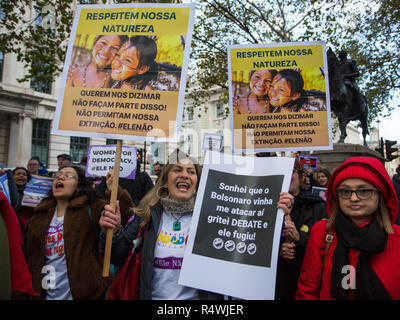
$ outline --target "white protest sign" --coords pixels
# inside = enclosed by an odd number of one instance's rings
[[[85,175],[88,177],[96,177],[105,176],[109,170],[113,169],[115,161],[116,145],[91,145],[89,147],[87,163]],[[119,177],[122,178],[135,179],[137,160],[137,148],[130,146],[122,146],[122,151],[121,156]]]
[[[288,191],[293,170],[294,158],[274,157],[263,158],[234,156],[207,151],[206,160],[201,178],[191,224],[189,236],[179,280],[179,284],[244,299],[274,299],[276,273],[283,216],[282,210],[277,208],[280,192]],[[220,159],[217,163],[215,161],[207,163],[208,159]]]
[[[221,151],[223,144],[223,135],[221,134],[208,133],[204,133],[203,141],[203,145],[202,149],[204,150],[208,150]]]

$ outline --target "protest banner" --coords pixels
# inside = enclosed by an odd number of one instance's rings
[[[221,154],[222,160],[218,163],[205,163],[198,191],[186,249],[179,280],[179,284],[245,299],[274,299],[277,262],[283,218],[282,210],[277,208],[280,192],[288,191],[292,173],[294,158],[248,158]],[[240,168],[237,164],[241,161],[246,161]],[[217,152],[207,152],[206,160],[211,154]]]
[[[4,175],[0,176],[0,192],[1,192],[5,195],[11,205],[11,203],[9,191],[8,179],[7,174],[2,174]]]
[[[24,206],[36,207],[40,202],[43,198],[47,197],[49,191],[51,190],[52,186],[53,179],[51,178],[33,175],[32,174],[31,180],[27,182],[24,189],[24,193],[23,198],[20,204]]]
[[[303,165],[305,170],[310,169],[312,169],[314,172],[317,168],[318,156],[306,155],[299,155],[298,159]]]
[[[232,148],[235,153],[246,152],[255,152],[329,150],[333,149],[332,140],[327,60],[324,42],[298,42],[296,43],[283,43],[244,45],[236,45],[228,46],[229,84],[231,128],[233,133],[232,138]]]
[[[313,194],[320,197],[325,201],[326,201],[326,196],[327,188],[320,187],[314,186],[313,185],[311,192]]]
[[[208,150],[221,151],[223,146],[223,136],[222,134],[212,133],[204,133],[203,140],[203,144],[202,149],[204,150]]]
[[[181,125],[189,54],[194,17],[194,4],[142,4],[132,3],[113,5],[78,5],[76,10],[66,57],[52,131],[55,134],[142,141],[148,140],[167,141],[175,139]]]
[[[86,177],[105,177],[110,170],[114,169],[115,158],[116,150],[116,145],[90,145],[88,152],[87,164],[85,173]],[[132,146],[122,146],[122,150],[120,163],[119,176],[120,178],[135,179],[137,162],[137,148]]]

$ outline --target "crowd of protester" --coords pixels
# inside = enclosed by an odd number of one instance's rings
[[[26,167],[17,167],[12,170],[1,170],[0,175],[7,175],[9,190],[9,200],[0,192],[0,273],[0,299],[93,300],[106,299],[110,296],[118,297],[120,290],[113,282],[136,246],[139,238],[143,241],[142,267],[139,275],[140,291],[137,298],[159,300],[224,299],[223,295],[178,285],[180,268],[165,268],[161,265],[169,258],[182,262],[185,246],[175,250],[158,245],[157,240],[159,232],[174,232],[189,233],[201,172],[201,165],[180,150],[175,150],[165,164],[155,163],[153,169],[157,176],[155,184],[147,173],[140,170],[139,162],[135,179],[119,179],[117,201],[114,209],[109,205],[113,172],[97,181],[85,177],[85,161],[73,165],[71,155],[61,154],[57,157],[59,169],[55,172],[46,171],[38,157],[31,157]],[[400,299],[400,232],[399,221],[400,165],[391,179],[384,167],[378,160],[366,157],[354,157],[347,160],[331,173],[327,168],[306,169],[299,160],[295,159],[289,191],[281,193],[277,208],[282,208],[285,216],[280,242],[275,293],[275,300],[312,299]],[[35,207],[22,205],[25,186],[35,174],[53,178],[50,193]],[[108,277],[102,276],[106,231],[113,231],[110,273]],[[344,266],[354,267],[355,274],[343,287]],[[312,192],[313,187],[326,189],[326,199]],[[258,154],[259,157],[274,156]]]

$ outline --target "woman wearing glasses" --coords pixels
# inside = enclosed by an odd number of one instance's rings
[[[316,223],[312,229],[307,246],[304,260],[298,284],[297,299],[338,299],[343,300],[352,299],[369,300],[400,299],[400,227],[394,224],[398,211],[398,200],[390,178],[382,164],[377,159],[365,157],[354,157],[347,160],[334,171],[328,182],[327,197],[327,208],[331,219]]]
[[[107,88],[110,86],[111,74],[111,63],[123,43],[127,38],[126,36],[110,35],[100,35],[95,39],[92,50],[92,57],[88,64],[80,67],[71,67],[68,73],[67,85],[77,87],[100,88]]]
[[[32,277],[34,290],[41,294],[40,298],[48,300],[77,300],[100,299],[112,281],[112,277],[102,278],[103,256],[97,251],[97,234],[100,230],[99,221],[102,214],[109,211],[114,212],[105,200],[96,197],[90,183],[86,180],[83,170],[76,166],[68,166],[62,168],[56,173],[51,190],[48,196],[35,208],[33,217],[27,223],[24,233],[25,254]],[[120,188],[118,192],[117,212],[121,208],[122,224],[130,218],[130,209],[133,205],[128,192]]]
[[[142,90],[153,90],[152,83],[158,78],[158,65],[155,61],[157,54],[157,45],[153,39],[145,36],[134,36],[124,43],[116,55],[112,63],[112,68],[111,77],[113,81],[110,88]]]

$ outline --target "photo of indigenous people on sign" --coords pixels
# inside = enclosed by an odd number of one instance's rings
[[[123,139],[146,140],[157,140],[166,141],[174,138],[180,126],[186,80],[189,51],[193,26],[194,5],[156,4],[149,5],[141,4],[120,4],[118,5],[100,5],[78,6],[73,26],[65,64],[61,89],[56,111],[54,133]]]
[[[228,51],[230,74],[231,123],[233,132],[233,143],[235,152],[254,151],[253,152],[295,150],[319,150],[332,148],[330,125],[330,111],[328,83],[325,75],[327,75],[325,45],[320,42],[311,42],[307,43],[293,43],[269,44],[246,46],[242,45],[230,46]]]

